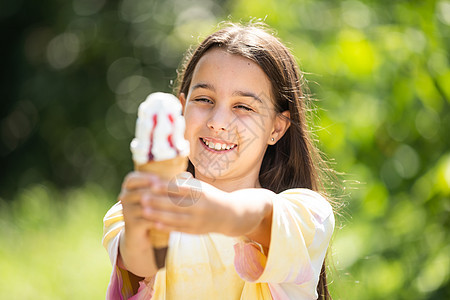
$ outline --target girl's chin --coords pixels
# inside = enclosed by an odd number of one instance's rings
[[[218,164],[217,165],[201,166],[194,164],[195,170],[195,177],[198,178],[202,178],[206,179],[207,178],[214,181],[222,178],[227,175],[228,167],[223,167]]]

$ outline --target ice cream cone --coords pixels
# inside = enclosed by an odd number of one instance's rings
[[[180,102],[174,95],[158,92],[149,95],[144,102],[140,104],[138,112],[138,118],[136,124],[136,135],[130,146],[136,171],[153,173],[166,180],[170,180],[180,173],[186,171],[187,167],[189,150],[189,142],[184,139],[185,123],[182,113],[182,107]],[[158,268],[164,268],[170,234],[153,229],[150,233],[150,237],[154,250],[156,263]]]

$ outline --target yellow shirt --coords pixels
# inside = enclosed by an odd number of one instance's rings
[[[245,238],[235,238],[213,233],[202,235],[194,235],[177,232],[171,233],[166,261],[166,268],[157,272],[156,277],[148,278],[140,282],[140,288],[136,295],[131,295],[131,287],[126,272],[116,266],[119,240],[124,228],[122,209],[120,201],[109,210],[104,219],[104,230],[103,243],[109,254],[113,268],[111,279],[107,294],[107,299],[157,300],[162,299],[239,299],[243,300],[272,299],[317,299],[316,289],[321,268],[334,227],[334,216],[330,204],[316,192],[306,189],[291,189],[277,195],[273,203],[273,214],[270,245],[268,254],[264,253],[260,245]]]

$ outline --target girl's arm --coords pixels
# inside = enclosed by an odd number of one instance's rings
[[[267,253],[270,244],[272,221],[273,204],[272,200],[275,195],[275,193],[265,189],[246,189],[244,190],[240,190],[230,193],[230,198],[234,203],[233,207],[235,212],[234,213],[241,222],[236,224],[236,228],[234,230],[237,234],[235,235],[244,235],[250,239],[257,242],[263,246],[265,253]]]
[[[210,232],[216,232],[231,236],[245,236],[259,243],[267,249],[270,243],[270,239],[272,208],[272,200],[276,194],[266,189],[244,189],[229,193],[218,189],[208,184],[192,178],[184,181],[175,188],[169,188],[169,183],[156,178],[151,187],[152,194],[147,196],[143,203],[145,207],[143,214],[146,219],[152,222],[155,228],[165,231],[176,231],[194,234],[202,234]],[[185,202],[192,203],[191,206],[181,206],[176,204]]]

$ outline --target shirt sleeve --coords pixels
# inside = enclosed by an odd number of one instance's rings
[[[107,289],[106,300],[120,300],[127,299],[131,300],[152,299],[153,293],[153,289],[154,277],[143,280],[139,282],[139,288],[137,294],[134,296],[128,271],[121,268],[117,264],[119,253],[119,244],[120,238],[123,233],[125,224],[124,222],[123,215],[122,205],[119,201],[107,212],[103,220],[103,236],[102,243],[108,253],[112,266],[112,271],[110,281]]]
[[[241,278],[248,282],[276,284],[287,283],[298,285],[309,283],[308,286],[317,286],[320,272],[334,227],[334,217],[331,206],[326,199],[314,191],[306,189],[291,189],[277,195],[273,202],[273,212],[270,244],[268,253],[266,256],[257,243],[245,240],[235,245],[235,268]]]

